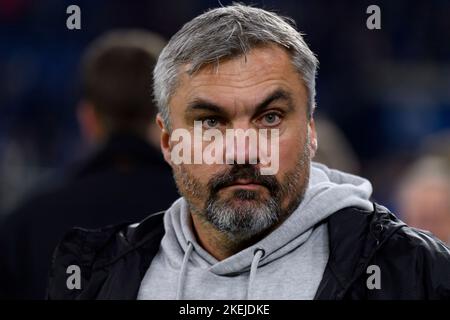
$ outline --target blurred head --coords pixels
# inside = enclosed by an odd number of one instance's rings
[[[288,20],[265,10],[239,5],[210,10],[192,20],[173,36],[161,54],[154,72],[154,94],[159,109],[158,122],[163,131],[161,145],[166,160],[171,164],[180,193],[186,198],[194,218],[209,224],[233,238],[240,239],[250,238],[275,226],[288,216],[300,203],[308,183],[310,160],[316,149],[316,138],[312,113],[314,108],[315,82],[317,60],[302,38]],[[241,152],[248,161],[244,164],[239,164],[233,159],[226,159],[225,164],[174,164],[170,156],[175,143],[169,138],[172,131],[181,128],[194,132],[194,121],[201,121],[204,129],[213,129],[223,132],[228,129],[277,129],[279,133],[279,157],[282,161],[275,175],[261,175],[261,168],[265,165],[257,158],[254,164],[250,163],[248,145],[242,150],[236,150],[234,158]]]
[[[82,77],[83,99],[79,106],[78,111],[79,118],[84,135],[91,141],[96,142],[118,132],[132,133],[147,138],[149,133],[156,132],[152,127],[157,110],[152,101],[152,72],[158,56],[165,44],[161,37],[151,32],[139,30],[121,30],[108,33],[95,40],[88,48],[82,60]],[[159,130],[156,130],[157,137],[153,139],[159,141]]]
[[[340,128],[330,120],[326,118],[315,116],[315,125],[317,133],[318,141],[320,141],[320,146],[317,150],[313,160],[326,165],[331,168],[354,174],[358,174],[360,165],[359,164],[357,156],[350,143]]]
[[[448,159],[436,157],[425,157],[413,165],[408,171],[400,185],[398,199],[399,211],[406,223],[414,227],[430,231],[444,242],[450,243],[450,166]]]

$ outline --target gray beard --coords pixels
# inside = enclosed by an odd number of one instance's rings
[[[210,223],[218,230],[226,234],[229,240],[233,242],[239,242],[251,239],[277,226],[290,216],[295,209],[299,206],[302,201],[309,182],[309,163],[310,165],[309,143],[306,143],[306,147],[296,166],[293,171],[285,175],[284,183],[280,187],[280,191],[266,200],[258,199],[258,195],[256,192],[243,190],[236,191],[233,196],[236,199],[241,200],[238,206],[232,204],[233,199],[222,200],[210,197],[207,202],[204,215],[204,219]],[[293,195],[296,195],[289,203],[286,209],[283,210],[281,206],[282,200]],[[303,185],[299,187],[301,180],[302,172],[306,175]]]
[[[224,200],[218,200],[210,199],[207,204],[205,215],[208,222],[215,226],[216,229],[227,234],[228,238],[234,242],[246,240],[255,236],[268,229],[279,221],[282,212],[279,201],[271,197],[265,201],[247,201],[237,206],[231,204],[232,199]],[[234,193],[234,198],[241,200],[249,200],[255,198],[255,192],[242,190]]]

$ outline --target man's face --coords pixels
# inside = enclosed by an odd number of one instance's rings
[[[425,176],[419,178],[415,181],[411,182],[402,189],[399,200],[399,211],[403,214],[405,221],[410,226],[430,231],[442,240],[446,242],[450,240],[450,200],[448,196],[450,192],[450,186],[447,180],[443,177]]]
[[[257,158],[257,164],[197,164],[174,164],[170,156],[175,143],[170,140],[170,133],[163,131],[161,144],[165,158],[172,166],[176,182],[180,192],[188,202],[192,213],[201,217],[203,221],[211,224],[217,229],[239,239],[249,238],[277,225],[297,207],[302,198],[308,183],[310,160],[315,151],[316,139],[313,121],[307,118],[307,92],[300,76],[293,66],[288,53],[278,46],[255,48],[245,56],[221,61],[218,66],[210,65],[204,67],[191,76],[186,73],[188,66],[180,73],[179,84],[169,102],[171,124],[172,130],[183,128],[194,134],[194,121],[202,121],[203,130],[215,128],[224,133],[226,129],[269,129],[277,129],[279,134],[279,171],[273,175],[262,175],[260,170],[264,165]],[[244,152],[245,159],[250,160],[248,144],[243,150],[235,150],[234,156]],[[192,155],[196,147],[192,146]]]

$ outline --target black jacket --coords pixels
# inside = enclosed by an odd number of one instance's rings
[[[0,298],[15,299],[44,299],[46,290],[51,258],[55,248],[65,234],[73,227],[96,228],[107,225],[116,224],[126,221],[140,221],[151,213],[167,208],[178,196],[170,168],[164,161],[159,150],[152,148],[150,144],[135,136],[128,134],[116,134],[86,159],[74,165],[57,176],[53,175],[46,184],[40,184],[38,190],[34,192],[0,224]]]
[[[450,251],[444,244],[429,233],[409,227],[399,220],[385,208],[374,204],[374,211],[370,212],[352,208],[340,210],[328,218],[330,256],[323,277],[316,295],[317,299],[450,299]],[[121,225],[95,230],[74,229],[67,234],[56,250],[53,259],[53,266],[49,280],[48,299],[136,299],[141,281],[158,249],[164,233],[163,220],[163,211],[147,217],[139,226]],[[68,289],[66,283],[69,276],[66,272],[69,265],[78,265],[81,270],[81,289]],[[379,266],[381,289],[368,289],[367,282],[373,271],[367,272],[369,265]]]

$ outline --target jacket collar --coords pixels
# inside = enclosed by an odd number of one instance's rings
[[[328,226],[330,249],[330,255],[324,275],[316,294],[316,299],[342,299],[356,279],[367,270],[368,265],[371,259],[374,255],[393,234],[406,224],[399,220],[386,208],[374,203],[374,211],[366,211],[355,208],[347,208],[339,211],[332,215],[328,220]]]
[[[99,300],[132,300],[136,299],[141,282],[153,258],[157,253],[162,238],[164,234],[163,217],[163,211],[149,216],[138,225],[126,225],[118,226],[115,233],[107,242],[112,242],[116,245],[104,245],[104,249],[99,251],[95,259],[90,272],[95,275],[77,299],[90,299],[94,297]]]

